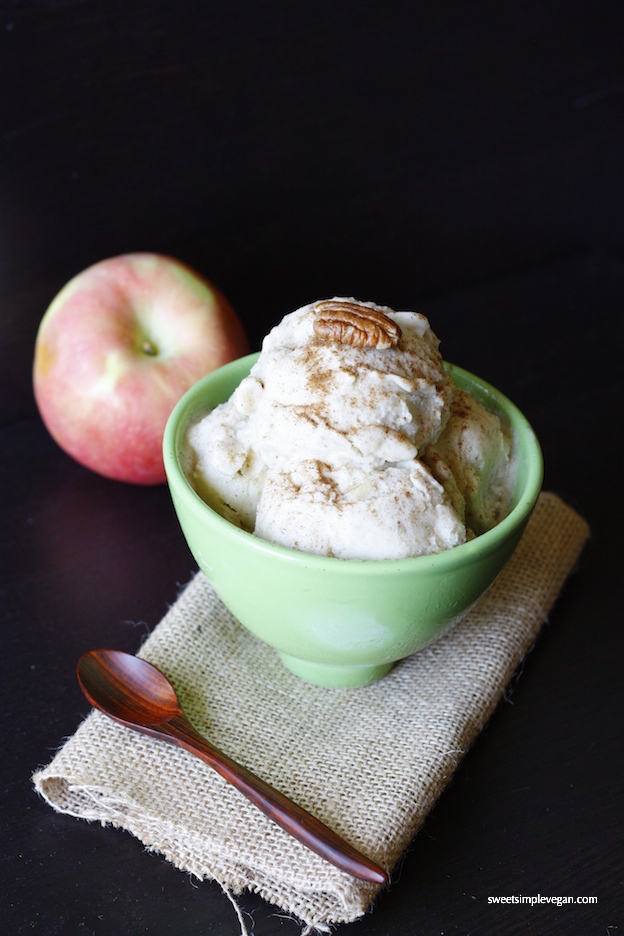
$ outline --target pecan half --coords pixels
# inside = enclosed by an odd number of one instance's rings
[[[365,347],[369,348],[386,349],[396,346],[401,338],[401,329],[397,324],[381,311],[356,302],[340,300],[323,300],[316,304],[315,309],[317,314],[313,326],[314,332],[319,338],[349,345],[360,348]]]

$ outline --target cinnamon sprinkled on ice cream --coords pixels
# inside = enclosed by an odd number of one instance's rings
[[[190,428],[188,438],[192,462],[189,477],[200,495],[225,518],[269,541],[311,553],[354,559],[393,559],[436,553],[459,544],[495,525],[510,509],[513,474],[510,437],[499,419],[453,383],[444,370],[439,343],[425,316],[415,312],[397,312],[382,306],[340,298],[309,304],[288,315],[265,337],[258,361],[230,398]]]

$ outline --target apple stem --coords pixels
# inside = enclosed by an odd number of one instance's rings
[[[152,356],[156,356],[158,352],[156,346],[151,342],[147,340],[144,340],[142,346],[142,351],[147,355]]]

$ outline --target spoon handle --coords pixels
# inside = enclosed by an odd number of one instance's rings
[[[308,812],[208,743],[193,727],[184,716],[176,716],[146,732],[167,739],[196,755],[216,771],[270,818],[291,835],[326,860],[355,877],[378,884],[388,884],[388,876],[383,869],[352,846],[331,829]]]

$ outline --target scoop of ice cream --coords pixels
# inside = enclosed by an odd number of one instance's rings
[[[515,474],[510,433],[497,414],[489,411],[464,390],[455,388],[448,421],[437,439],[426,448],[422,458],[446,490],[458,513],[464,516],[466,525],[474,534],[478,535],[495,526],[509,511],[513,490],[512,481]]]
[[[419,460],[413,459],[404,466],[389,466],[372,471],[348,464],[333,467],[318,461],[293,461],[287,466],[269,473],[258,504],[255,533],[264,539],[311,553],[353,559],[395,559],[437,552],[466,541],[465,527],[452,507],[443,488]]]
[[[227,402],[220,405],[200,421],[191,426],[188,432],[187,472],[198,494],[215,510],[231,522],[249,531],[254,529],[257,506],[268,470],[265,463],[250,440],[253,435],[249,419],[236,408],[234,399],[230,398]]]
[[[228,519],[270,541],[309,552],[345,558],[399,558],[437,552],[454,546],[497,521],[504,509],[505,467],[509,460],[509,445],[497,418],[456,387],[445,371],[437,338],[423,314],[396,311],[375,304],[336,299],[319,306],[345,305],[350,309],[387,324],[394,341],[367,343],[350,322],[329,322],[326,334],[318,329],[319,303],[309,304],[286,316],[265,338],[258,361],[230,399],[192,427],[187,438],[195,461],[191,478],[201,496]]]
[[[307,305],[285,317],[265,338],[260,359],[234,394],[235,409],[253,420],[253,446],[270,468],[280,464],[296,453],[299,459],[322,459],[334,464],[365,459],[370,466],[410,459],[439,435],[447,417],[452,391],[438,348],[439,343],[423,314],[409,312],[399,313],[367,302],[367,307],[381,311],[398,324],[403,332],[399,346],[393,350],[362,347],[318,339],[314,331],[316,304]]]

